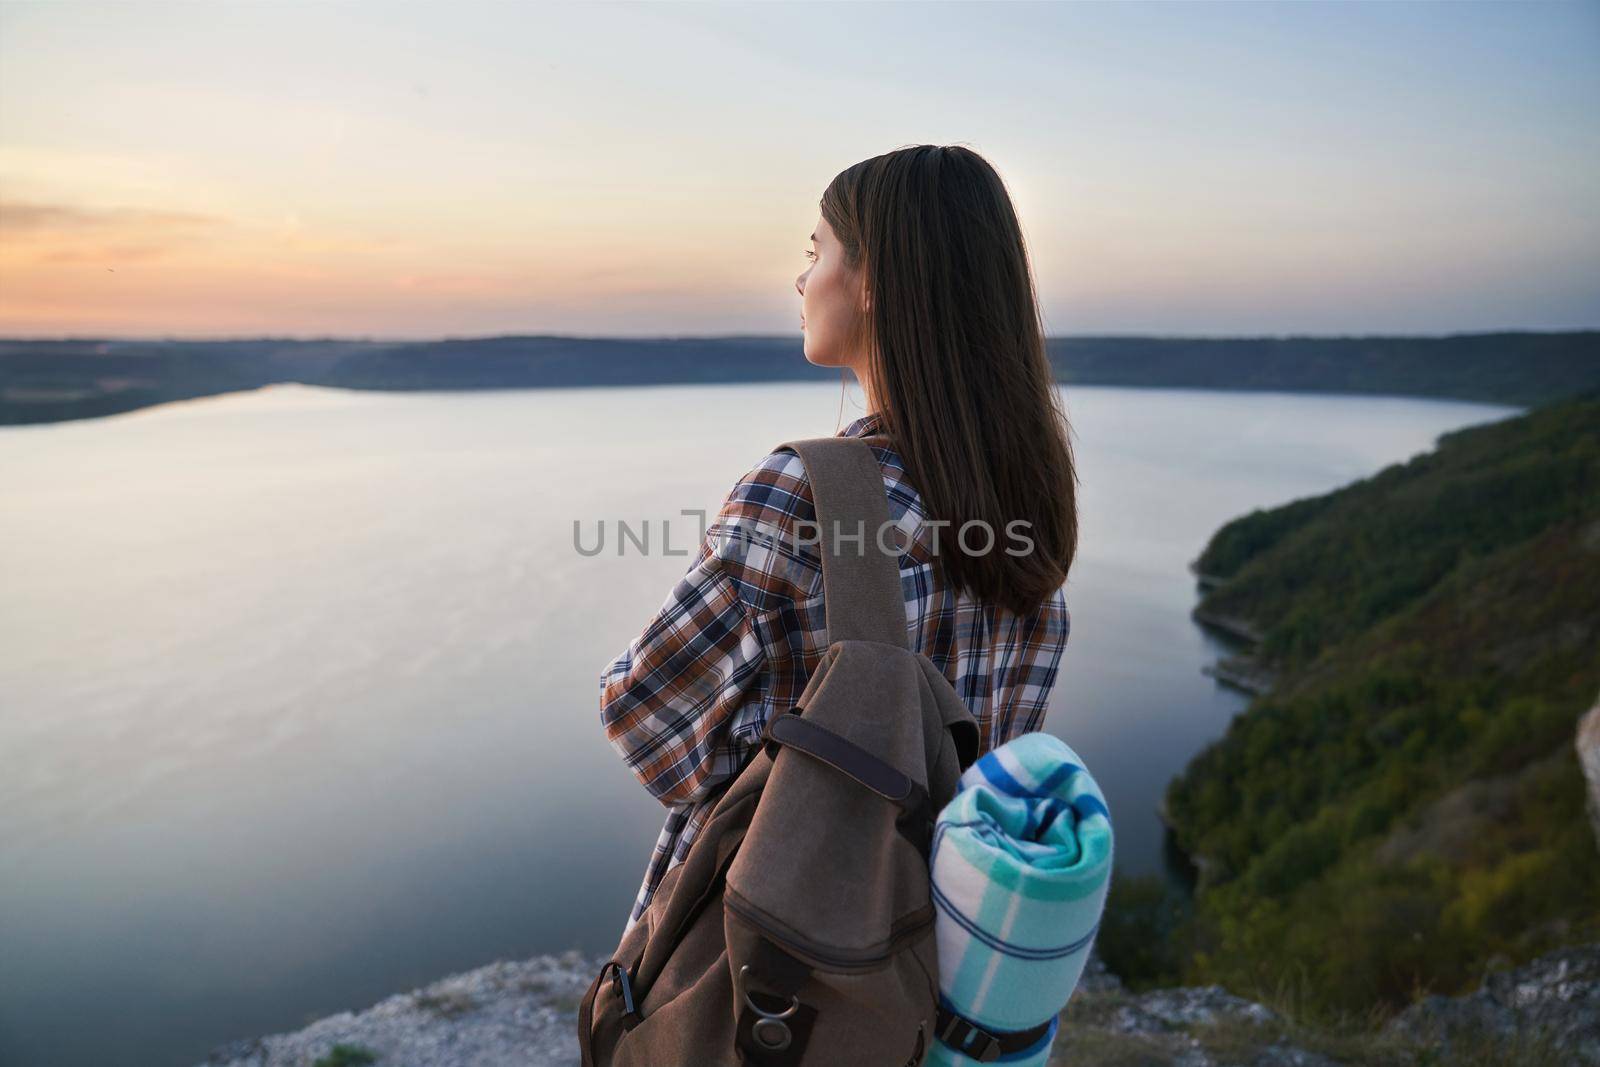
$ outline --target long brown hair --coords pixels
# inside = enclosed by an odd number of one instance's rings
[[[1078,541],[1077,484],[1067,420],[1056,393],[1023,235],[1005,184],[986,159],[964,146],[913,145],[865,160],[836,175],[823,194],[820,210],[844,248],[847,264],[862,274],[871,309],[861,318],[870,390],[930,518],[947,521],[934,559],[945,580],[978,599],[997,602],[1019,613],[1033,610],[1063,584],[1075,556]],[[965,523],[984,522],[994,538],[991,552],[963,552],[957,536]],[[1023,554],[1007,554],[1009,524],[1021,520],[1034,548]]]

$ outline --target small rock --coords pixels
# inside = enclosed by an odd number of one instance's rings
[[[1276,1014],[1264,1006],[1233,995],[1220,986],[1211,985],[1157,991],[1145,994],[1140,999],[1140,1010],[1171,1027],[1214,1024],[1224,1015],[1260,1025],[1277,1020]]]

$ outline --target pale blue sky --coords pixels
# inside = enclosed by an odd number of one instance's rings
[[[1024,221],[1050,332],[1184,334],[1435,332],[1600,326],[1600,5],[1543,3],[647,4],[20,3],[0,2],[0,333],[214,336],[266,333],[409,337],[506,332],[798,334],[797,276],[823,186],[845,165],[904,144],[961,142],[987,155],[1006,179]]]

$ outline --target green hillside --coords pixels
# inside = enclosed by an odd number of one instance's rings
[[[1459,992],[1474,985],[1495,957],[1520,962],[1539,952],[1600,934],[1600,853],[1584,809],[1584,786],[1572,743],[1576,721],[1600,693],[1600,393],[1443,436],[1435,450],[1333,493],[1245,516],[1220,529],[1195,565],[1213,583],[1197,614],[1236,620],[1261,636],[1255,653],[1277,680],[1169,785],[1165,810],[1179,844],[1202,862],[1203,878],[1191,911],[1176,921],[1170,949],[1139,960],[1151,977],[1221,983],[1245,996],[1289,989],[1316,1009],[1356,1011],[1403,1007],[1418,991]]]

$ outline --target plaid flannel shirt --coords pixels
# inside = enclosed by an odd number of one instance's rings
[[[721,791],[757,751],[768,716],[793,707],[826,647],[822,576],[817,546],[795,536],[795,523],[816,521],[810,486],[798,455],[775,450],[748,471],[729,492],[689,568],[644,631],[601,672],[600,717],[607,737],[648,791],[669,809],[623,932],[640,918],[666,872],[682,862]],[[889,445],[873,444],[885,481],[891,519],[910,537],[900,561],[910,643],[942,670],[979,723],[980,755],[1019,734],[1040,729],[1071,626],[1063,588],[1026,616],[958,594],[938,580],[919,493],[907,481],[901,456]],[[863,436],[881,432],[881,416],[874,412],[849,423],[838,436]]]

